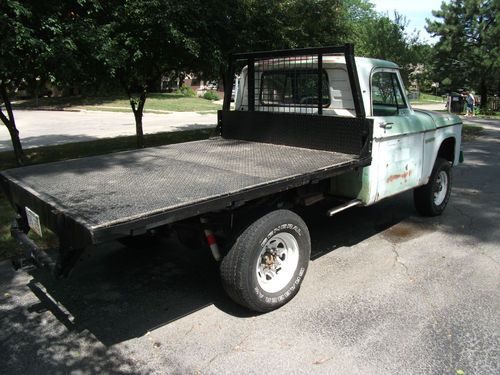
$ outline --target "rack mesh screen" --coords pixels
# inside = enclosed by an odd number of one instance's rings
[[[331,102],[328,77],[326,72],[323,68],[324,55],[306,55],[299,56],[244,60],[243,65],[246,65],[246,82],[240,82],[240,93],[244,96],[239,110],[253,110],[263,112],[271,112],[315,114],[321,114],[323,108],[329,107]],[[253,99],[251,94],[253,91]]]

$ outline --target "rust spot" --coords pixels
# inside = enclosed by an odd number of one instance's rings
[[[408,227],[399,226],[395,226],[391,228],[390,227],[389,231],[392,236],[400,238],[409,237],[413,232],[412,228]]]
[[[394,181],[398,179],[405,179],[405,180],[412,175],[412,171],[411,170],[404,172],[404,173],[392,175],[387,178],[387,182],[389,183]]]
[[[422,236],[433,231],[432,226],[428,226],[428,222],[415,221],[411,219],[405,222],[401,222],[394,225],[383,231],[382,235],[389,241],[393,243],[402,243]]]

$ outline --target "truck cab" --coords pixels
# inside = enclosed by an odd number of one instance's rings
[[[371,205],[383,199],[428,183],[437,157],[443,158],[454,166],[459,163],[462,125],[459,117],[453,114],[413,109],[409,102],[398,65],[392,62],[371,58],[355,57],[355,72],[366,118],[373,120],[372,160],[370,165],[332,178],[331,194],[359,200],[365,205]],[[261,62],[255,68],[255,111],[309,114],[340,117],[357,117],[353,95],[353,91],[345,56],[322,56],[322,106],[320,114],[317,106],[319,97],[316,86],[318,60],[275,59]],[[239,78],[235,109],[239,111],[247,111],[249,107],[248,90],[248,66],[244,66]]]

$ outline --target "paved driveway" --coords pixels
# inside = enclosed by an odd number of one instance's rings
[[[49,111],[27,110],[15,110],[15,117],[22,143],[25,148],[91,140],[95,139],[129,135],[135,135],[135,121],[132,113],[89,111]],[[184,130],[215,126],[217,122],[217,114],[202,114],[194,112],[177,112],[169,114],[159,114],[145,113],[143,120],[143,126],[145,134],[152,133]],[[10,138],[7,128],[0,123],[0,152],[12,149]]]
[[[415,214],[411,194],[405,194],[369,208],[356,208],[331,218],[324,217],[324,206],[304,214],[313,238],[313,259],[300,292],[292,302],[277,311],[262,315],[250,314],[231,303],[221,291],[216,271],[207,253],[182,250],[174,242],[139,250],[110,247],[91,250],[70,280],[58,284],[43,272],[13,273],[6,263],[0,264],[0,360],[2,372],[10,374],[74,373],[167,374],[435,374],[500,374],[500,368],[500,146],[500,123],[489,123],[486,135],[464,145],[466,162],[455,170],[454,188],[450,204],[442,218],[421,218]],[[50,302],[39,287],[47,289],[60,306]]]

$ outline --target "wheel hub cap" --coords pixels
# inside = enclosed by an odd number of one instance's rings
[[[298,244],[294,236],[289,233],[283,232],[275,235],[268,240],[262,248],[256,266],[256,274],[259,285],[263,290],[269,293],[275,293],[280,291],[285,288],[292,278],[297,268],[299,257],[299,249]]]
[[[437,206],[441,205],[444,201],[446,197],[448,189],[448,176],[445,171],[441,171],[438,175],[436,181],[436,185],[434,195],[434,204]]]

